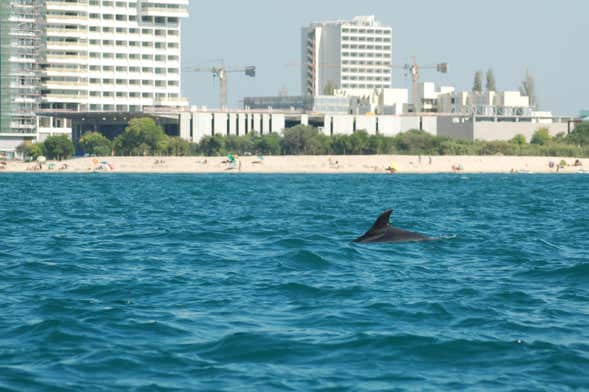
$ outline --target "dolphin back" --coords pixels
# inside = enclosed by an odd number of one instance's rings
[[[388,209],[380,215],[370,229],[363,235],[352,242],[361,243],[383,243],[404,242],[427,241],[435,240],[420,234],[393,227],[389,223],[392,212],[392,209]]]
[[[389,221],[390,221],[390,217],[393,211],[392,209],[388,209],[380,215],[376,220],[370,229],[363,235],[352,242],[371,242],[366,240],[372,237],[375,237],[384,232],[389,228],[391,228]]]

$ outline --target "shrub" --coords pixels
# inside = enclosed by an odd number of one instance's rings
[[[17,146],[16,150],[18,153],[23,154],[24,158],[27,159],[36,160],[40,156],[45,155],[43,143],[35,143],[25,142],[18,146]]]
[[[517,134],[517,135],[513,137],[510,141],[510,142],[518,145],[522,145],[526,144],[526,139],[524,135],[522,134]]]
[[[88,132],[81,137],[79,142],[80,146],[85,153],[93,155],[102,156],[108,156],[112,154],[112,143],[104,136],[98,132]]]
[[[578,124],[575,128],[566,139],[567,142],[572,143],[579,146],[589,146],[589,123],[584,123]]]
[[[140,155],[165,153],[167,149],[168,137],[160,126],[156,124],[154,120],[148,117],[131,119],[124,132],[115,138],[113,144],[117,155]]]
[[[46,139],[44,143],[44,150],[46,155],[48,159],[55,159],[59,160],[66,159],[72,156],[75,150],[74,144],[68,137],[64,135],[58,136],[51,136]]]
[[[548,143],[551,139],[551,137],[547,128],[539,128],[533,135],[531,139],[531,144],[544,145]]]

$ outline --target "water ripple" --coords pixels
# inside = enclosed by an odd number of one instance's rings
[[[1,175],[4,187],[19,197],[6,197],[0,210],[0,268],[0,390],[88,391],[259,390],[307,391],[312,390],[587,390],[589,362],[589,237],[588,176],[433,175],[429,176],[175,175]],[[443,238],[431,243],[360,245],[352,243],[386,207],[395,209],[391,220],[396,226]]]

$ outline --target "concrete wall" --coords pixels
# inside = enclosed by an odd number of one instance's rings
[[[221,112],[217,113],[201,112],[193,112],[191,113],[181,113],[179,117],[180,133],[181,137],[189,141],[198,142],[205,136],[211,136],[213,133],[213,122],[214,124],[214,134],[225,135],[237,135],[242,136],[253,131],[265,134],[272,132],[279,133],[285,128],[286,115],[278,113],[265,113]],[[192,124],[192,137],[190,137],[190,128]]]
[[[321,28],[322,30],[321,38],[319,47],[318,60],[319,65],[317,67],[319,74],[319,79],[315,96],[316,95],[322,95],[326,86],[327,86],[330,81],[334,83],[334,88],[341,88],[341,69],[338,67],[334,67],[333,64],[340,64],[341,59],[340,54],[341,46],[340,25],[328,25]]]
[[[179,125],[180,123],[179,130],[180,132],[179,137],[185,140],[192,140],[190,133],[191,121],[191,117],[189,113],[181,113],[179,117]]]
[[[437,121],[437,136],[449,137],[457,139],[473,140],[474,136],[474,128],[472,120],[468,118],[462,117],[439,117]]]
[[[204,136],[211,136],[212,132],[211,124],[212,124],[212,113],[196,113],[192,115],[193,129],[193,141],[196,142],[200,141]]]
[[[379,134],[386,136],[394,136],[401,132],[401,117],[397,116],[378,116]]]
[[[335,115],[333,116],[327,116],[325,122],[325,126],[326,134],[330,135],[329,125],[331,120],[333,122],[333,134],[349,135],[353,133],[353,128],[354,116],[350,115]]]
[[[470,140],[509,140],[518,134],[523,134],[528,141],[539,128],[547,127],[552,137],[561,132],[568,132],[568,126],[567,122],[545,124],[536,122],[492,121],[473,121],[472,117],[456,116],[445,116],[339,115],[323,115],[324,123],[322,132],[327,135],[335,134],[349,135],[356,131],[365,130],[368,134],[373,135],[378,133],[387,136],[393,136],[411,129],[421,129],[433,135]],[[205,136],[211,136],[214,117],[214,133],[222,135],[244,135],[253,131],[264,134],[272,133],[281,133],[285,128],[287,115],[292,123],[306,125],[309,119],[308,115],[299,115],[293,118],[291,114],[277,113],[251,113],[237,112],[225,113],[194,112],[180,114],[180,135],[190,141],[190,125],[192,121],[192,141],[198,142]]]
[[[528,122],[486,122],[476,121],[474,127],[474,139],[487,141],[498,140],[509,140],[518,134],[523,134],[528,142],[530,141],[533,134],[540,128],[547,128],[551,136],[554,136],[559,133],[568,131],[568,123],[559,123],[543,124]]]

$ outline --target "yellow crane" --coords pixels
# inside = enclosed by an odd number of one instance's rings
[[[190,68],[189,71],[194,72],[207,72],[212,74],[214,78],[218,78],[220,82],[221,87],[220,96],[220,108],[224,111],[227,107],[227,81],[229,73],[242,73],[249,77],[255,78],[256,74],[256,66],[250,66],[231,68],[227,68],[222,64],[219,66],[215,66],[208,68],[199,68],[201,67]]]

